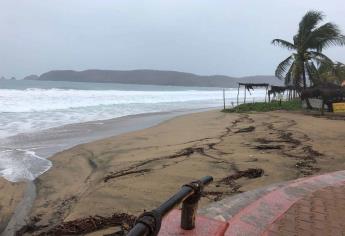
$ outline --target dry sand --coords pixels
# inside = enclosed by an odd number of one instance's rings
[[[308,175],[345,169],[345,121],[319,118],[299,113],[279,112],[240,114],[233,114],[211,111],[178,117],[151,128],[77,146],[57,154],[51,158],[53,165],[52,169],[36,179],[37,195],[31,214],[38,221],[36,225],[47,225],[52,226],[63,222],[95,215],[107,216],[122,212],[136,215],[142,212],[156,207],[179,189],[180,185],[209,174],[216,179],[206,190],[212,193],[200,203],[204,205],[213,200],[278,182],[289,180]],[[249,168],[260,168],[265,174],[258,178],[239,178],[228,184],[220,182],[221,179]],[[2,179],[0,186],[11,192],[11,184],[6,185]],[[3,193],[0,193],[1,202],[9,202],[10,197],[4,198]],[[11,195],[21,196],[19,190]]]

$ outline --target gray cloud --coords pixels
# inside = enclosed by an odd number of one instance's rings
[[[0,0],[0,75],[22,77],[29,74],[40,74],[52,69],[72,69],[79,70],[95,68],[100,69],[136,69],[140,68],[184,71],[202,74],[221,74],[237,76],[265,74],[273,74],[276,65],[288,52],[270,45],[272,38],[284,38],[290,40],[297,29],[297,24],[306,11],[312,9],[323,11],[327,16],[327,21],[336,22],[345,33],[345,22],[343,14],[344,4],[343,0],[266,0],[262,1],[256,0],[145,0],[24,0]],[[345,62],[345,48],[333,48],[325,51],[332,59]]]

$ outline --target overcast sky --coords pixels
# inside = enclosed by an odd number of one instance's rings
[[[0,76],[14,76],[18,78],[31,74],[40,74],[53,69],[71,69],[75,70],[94,69],[112,69],[119,70],[142,69],[176,70],[206,75],[221,74],[233,76],[262,75],[274,74],[275,66],[290,52],[270,45],[272,38],[281,38],[291,40],[297,29],[298,23],[305,12],[311,9],[323,11],[327,16],[326,20],[336,22],[345,33],[345,0],[196,0],[0,0]],[[343,48],[333,48],[325,51],[332,59],[345,62],[345,47]]]

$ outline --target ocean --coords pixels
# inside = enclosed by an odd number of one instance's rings
[[[221,88],[179,87],[171,86],[135,85],[124,84],[84,83],[53,81],[7,80],[0,80],[0,175],[8,180],[13,182],[24,181],[31,181],[50,168],[52,164],[47,158],[57,152],[75,145],[118,134],[119,130],[134,130],[133,126],[140,128],[148,127],[174,116],[204,109],[223,107],[223,93]],[[231,106],[236,103],[237,88],[228,88],[226,92],[227,105]],[[265,90],[256,90],[251,94],[247,95],[247,101],[259,101],[264,99]],[[130,117],[132,125],[128,125],[128,120],[123,117]],[[241,102],[243,99],[243,90],[239,97]],[[110,120],[118,118],[115,123]],[[147,114],[157,114],[148,116]],[[127,129],[122,128],[127,125]]]

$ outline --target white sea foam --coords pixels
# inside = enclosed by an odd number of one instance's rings
[[[108,90],[85,90],[63,89],[27,89],[23,90],[9,89],[0,89],[0,137],[12,136],[24,132],[31,132],[67,124],[97,120],[101,120],[141,113],[166,111],[178,109],[199,108],[221,106],[222,102],[222,92],[219,90],[198,90],[166,91],[130,91]],[[228,90],[227,95],[229,101],[236,98],[236,90]],[[254,95],[256,99],[262,98],[264,92],[258,89]]]
[[[28,89],[24,90],[2,89],[0,95],[0,112],[29,112],[48,111],[97,106],[104,105],[129,104],[151,104],[167,102],[201,101],[220,99],[221,97],[220,91],[197,91],[193,90],[187,91],[128,91],[106,90],[98,90],[46,89]]]
[[[12,143],[12,148],[6,148],[4,144],[8,143],[9,136],[14,136],[20,133],[36,132],[37,131],[68,124],[95,121],[108,119],[130,115],[153,112],[158,112],[185,109],[190,109],[222,106],[222,90],[194,90],[166,88],[166,92],[162,86],[162,90],[155,90],[151,91],[145,90],[135,91],[113,90],[88,90],[43,88],[9,89],[0,89],[0,175],[9,180],[15,182],[23,180],[32,180],[47,170],[51,167],[51,162],[39,156],[33,151],[33,147],[18,148],[18,145]],[[248,101],[257,100],[262,100],[265,94],[265,90],[256,90],[254,94],[247,96]],[[229,89],[226,94],[228,106],[232,101],[236,103],[237,89]],[[94,85],[90,84],[91,89]],[[240,98],[242,102],[242,96]]]
[[[40,157],[35,154],[35,152],[29,150],[13,149],[14,150],[8,149],[9,150],[4,150],[0,152],[0,175],[6,179],[13,182],[24,181],[30,180],[31,181],[46,171],[52,166],[51,161]]]

